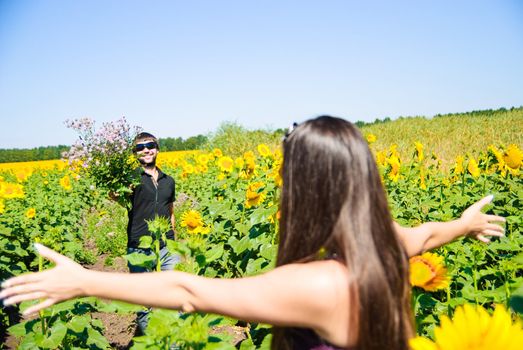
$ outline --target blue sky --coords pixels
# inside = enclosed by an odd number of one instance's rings
[[[223,1],[0,0],[0,114],[2,129],[0,148],[20,148],[73,143],[77,135],[62,124],[67,118],[92,117],[99,123],[125,116],[132,125],[139,125],[160,137],[185,137],[213,132],[222,121],[235,121],[249,128],[277,128],[321,114],[337,115],[352,121],[414,115],[432,116],[436,114],[523,105],[523,3],[519,1],[305,1]]]

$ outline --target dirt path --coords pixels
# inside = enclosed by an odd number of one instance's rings
[[[98,312],[92,314],[92,317],[101,320],[105,327],[103,334],[107,339],[113,348],[121,350],[129,348],[131,341],[135,334],[137,328],[135,322],[136,317],[135,314],[130,314],[124,315],[112,313],[104,313]],[[127,264],[124,258],[119,257],[114,259],[112,266],[105,266],[104,263],[107,256],[101,255],[95,264],[86,267],[93,270],[113,272],[128,272]]]

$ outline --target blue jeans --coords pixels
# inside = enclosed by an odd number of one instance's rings
[[[182,260],[178,255],[173,255],[168,251],[167,247],[163,247],[160,251],[161,271],[172,271],[177,264]],[[150,311],[150,307],[149,309],[142,311],[137,312],[137,321],[140,331],[144,334],[148,324],[148,315]],[[133,264],[128,263],[128,268],[131,273],[136,273],[151,272],[151,270],[141,266],[131,265]],[[142,253],[148,255],[154,254],[154,252],[150,249],[132,248],[127,248],[127,253],[130,254],[135,252]]]

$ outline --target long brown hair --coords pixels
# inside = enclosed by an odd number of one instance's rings
[[[410,288],[408,284],[408,262],[406,254],[395,233],[385,193],[374,158],[360,132],[349,122],[338,118],[322,116],[299,125],[284,141],[283,186],[281,200],[280,239],[276,266],[292,263],[318,260],[318,253],[322,250],[346,263],[349,273],[351,298],[356,298],[357,315],[352,315],[356,321],[347,331],[358,332],[357,349],[408,349],[408,340],[412,333],[412,320],[410,308]],[[273,349],[284,349],[292,347],[287,341],[285,328],[274,328]]]

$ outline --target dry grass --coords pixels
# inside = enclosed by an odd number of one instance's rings
[[[397,144],[401,155],[408,158],[413,154],[415,140],[424,144],[425,154],[429,156],[433,152],[441,159],[444,165],[452,164],[458,155],[468,154],[475,157],[481,152],[485,152],[490,144],[504,147],[514,143],[521,149],[523,142],[523,107],[511,110],[486,111],[475,113],[446,115],[433,118],[416,117],[400,119],[384,123],[364,126],[360,129],[364,135],[370,133],[377,136],[377,141],[371,146],[375,151],[380,151],[389,147],[393,144]]]

